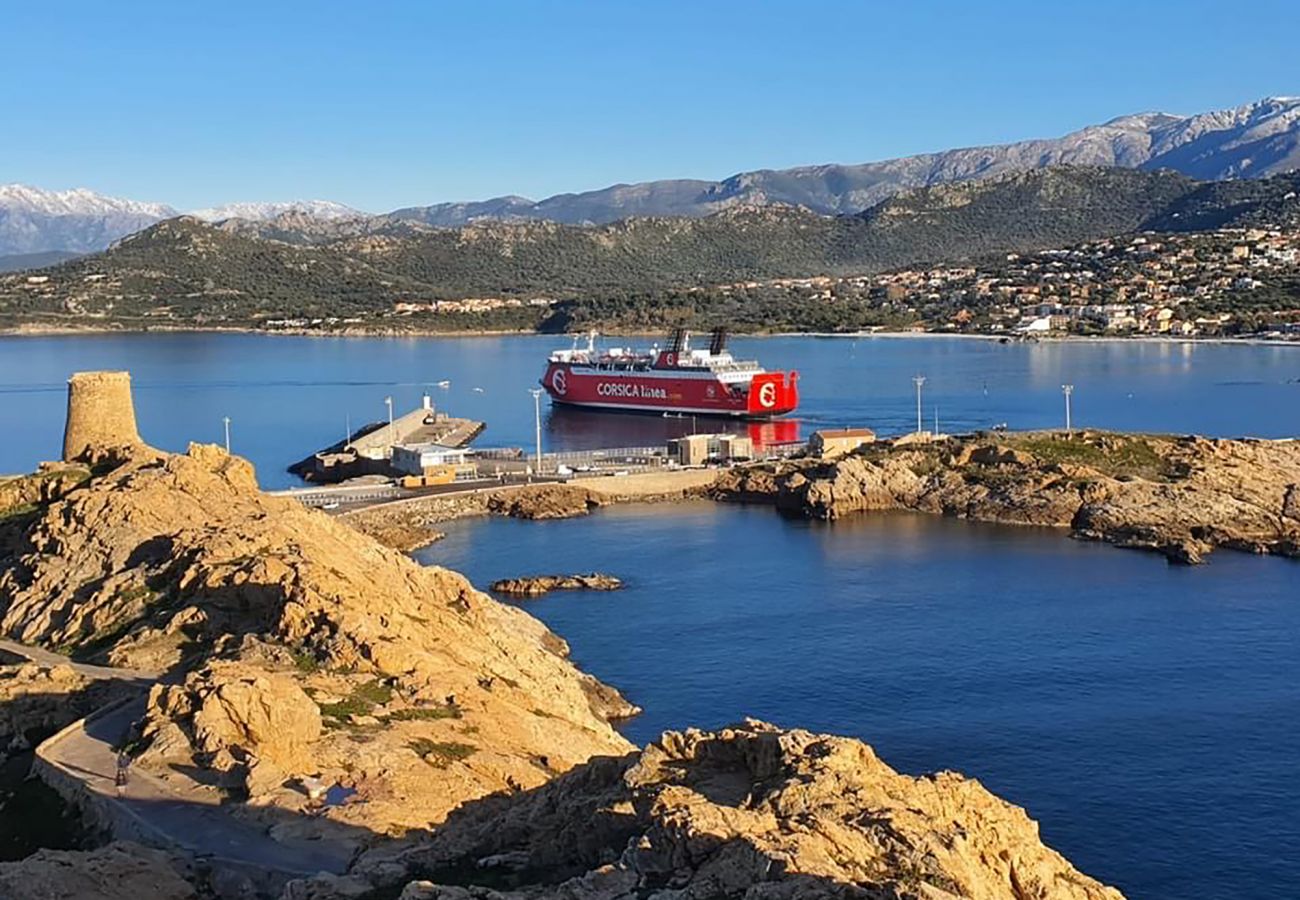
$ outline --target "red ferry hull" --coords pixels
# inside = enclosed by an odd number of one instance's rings
[[[761,419],[788,414],[798,405],[797,377],[796,373],[770,372],[758,374],[746,385],[730,386],[706,373],[695,374],[678,371],[652,370],[636,373],[615,373],[551,361],[541,383],[554,402],[590,408],[640,412],[665,412]]]

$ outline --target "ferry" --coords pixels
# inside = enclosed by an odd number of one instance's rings
[[[665,347],[653,346],[647,351],[616,347],[596,349],[596,332],[590,333],[585,347],[580,347],[576,338],[572,348],[552,351],[541,384],[554,403],[593,409],[662,414],[710,415],[746,419],[767,419],[791,413],[798,405],[797,372],[766,371],[756,361],[735,359],[727,348],[728,335],[725,329],[713,330],[707,348],[692,348],[690,331],[676,329]]]

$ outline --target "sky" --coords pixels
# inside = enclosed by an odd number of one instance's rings
[[[618,183],[681,177],[720,179],[740,171],[832,162],[862,162],[948,148],[1058,135],[1120,115],[1147,110],[1192,113],[1300,91],[1294,40],[1300,29],[1297,0],[1077,2],[865,2],[675,2],[432,2],[290,2],[102,2],[0,0],[0,180],[56,189],[79,187],[189,209],[235,201],[325,198],[370,211],[513,194],[539,198]]]

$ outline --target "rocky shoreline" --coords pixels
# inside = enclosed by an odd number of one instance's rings
[[[335,518],[259,491],[249,463],[210,445],[171,455],[139,442],[127,407],[120,416],[87,419],[129,433],[101,435],[79,455],[87,475],[0,519],[0,633],[81,659],[167,674],[138,702],[75,734],[77,752],[110,761],[123,745],[159,802],[133,805],[133,817],[165,816],[148,833],[180,836],[157,853],[118,843],[87,852],[47,853],[0,865],[0,885],[38,885],[47,896],[146,896],[173,896],[348,900],[366,897],[618,900],[744,896],[760,900],[826,896],[916,899],[1050,897],[1110,900],[1120,897],[1042,844],[1034,821],[972,780],[950,773],[919,777],[898,775],[858,741],[745,721],[715,732],[675,731],[638,750],[611,723],[638,711],[633,703],[572,664],[564,641],[522,610],[483,595],[458,573],[418,564]],[[591,496],[537,492],[528,500],[498,498],[493,511],[542,517],[591,507]],[[96,777],[71,792],[110,810],[119,803],[109,780]],[[334,874],[304,875],[304,856],[327,859]],[[288,874],[291,880],[250,881],[253,868]]]
[[[489,515],[531,520],[570,518],[585,515],[599,508],[618,503],[653,503],[670,502],[702,498],[715,477],[711,471],[692,470],[619,477],[592,478],[573,483],[554,483],[484,489],[449,495],[437,495],[381,504],[345,513],[340,518],[359,531],[392,548],[408,552],[442,539],[443,533],[438,526],[460,518]]]
[[[839,459],[804,459],[744,467],[723,472],[708,493],[724,502],[770,503],[784,513],[827,521],[870,510],[910,510],[979,521],[1065,528],[1075,537],[1158,551],[1174,562],[1197,563],[1219,546],[1259,554],[1300,557],[1300,441],[1213,439],[1100,432],[1035,432],[1005,434],[991,433],[931,442],[881,442]]]
[[[618,490],[632,479],[598,479],[576,484],[550,484],[389,503],[345,514],[344,521],[388,546],[409,551],[442,537],[437,525],[465,516],[500,515],[528,519],[577,517],[612,503],[696,500],[770,504],[784,514],[828,520],[875,510],[907,510],[994,523],[1066,528],[1074,537],[1157,551],[1176,563],[1198,563],[1217,547],[1290,557],[1300,556],[1300,440],[1225,439],[1086,431],[1073,433],[1047,432],[987,433],[929,441],[881,441],[841,458],[798,458],[718,470],[696,470],[643,477],[660,479],[651,490]]]

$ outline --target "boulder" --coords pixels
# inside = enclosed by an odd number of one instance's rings
[[[492,583],[489,589],[496,593],[518,596],[531,597],[539,596],[553,590],[584,590],[611,591],[620,589],[624,586],[621,580],[613,576],[601,573],[590,573],[574,575],[548,575],[501,579]]]
[[[198,894],[186,878],[187,870],[181,862],[162,852],[127,842],[116,842],[92,851],[67,851],[41,850],[20,861],[0,863],[0,897],[30,900],[149,900],[197,900]]]
[[[1021,809],[996,797],[976,782],[949,771],[917,778],[895,772],[859,741],[747,721],[716,732],[669,732],[636,756],[592,761],[535,791],[457,812],[425,843],[402,857],[407,866],[427,873],[496,869],[492,881],[521,884],[517,889],[488,895],[497,898],[707,898],[729,896],[775,900],[798,897],[974,898],[978,900],[1120,900],[1121,893],[1086,876],[1041,841],[1036,823]],[[440,886],[438,877],[407,884],[405,896],[416,898],[480,897],[478,892]],[[391,858],[362,859],[355,870],[392,880]]]

